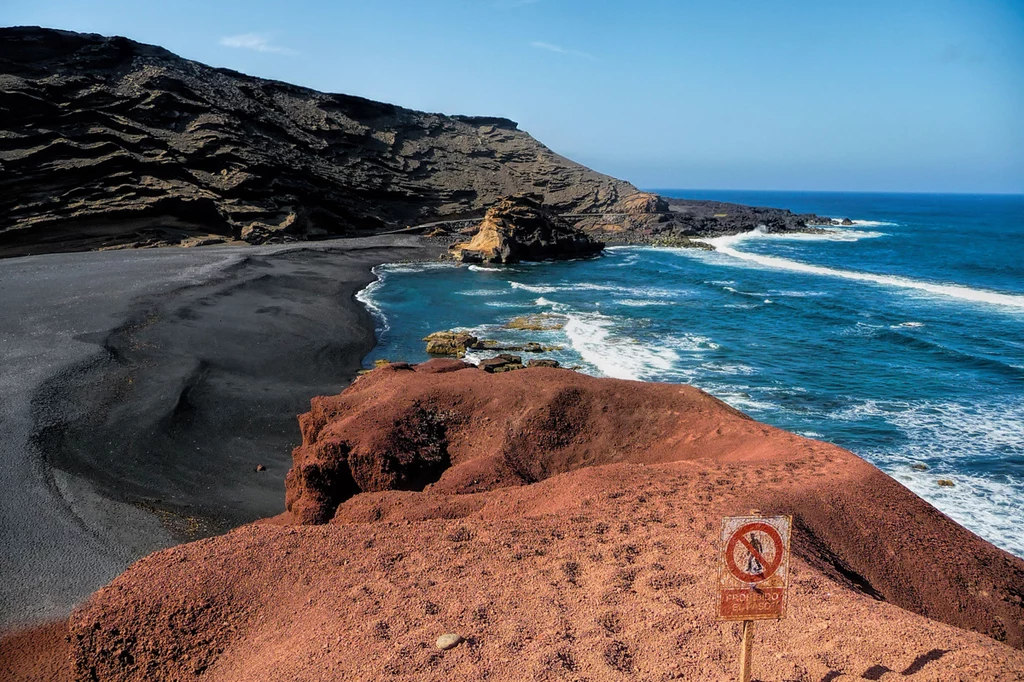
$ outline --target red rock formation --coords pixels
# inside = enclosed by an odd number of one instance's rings
[[[595,378],[562,369],[533,369],[492,377],[459,361],[432,361],[419,366],[393,365],[364,376],[339,396],[314,398],[311,412],[301,417],[303,444],[294,451],[294,465],[287,479],[287,508],[298,523],[322,523],[333,516],[338,505],[356,492],[428,489],[430,493],[461,494],[529,484],[583,467],[624,462],[643,464],[711,460],[748,484],[744,494],[751,506],[794,515],[807,546],[822,562],[836,564],[871,591],[910,609],[1020,645],[1024,641],[1023,610],[1012,585],[1024,586],[1024,564],[970,534],[874,467],[842,449],[763,425],[693,387]],[[800,486],[789,486],[762,473],[764,467],[802,472]],[[991,586],[984,565],[1012,568],[1001,588]],[[969,593],[991,588],[999,593],[990,602]],[[324,488],[323,481],[345,481],[344,485]],[[957,546],[971,546],[971,552],[953,551]],[[944,557],[940,568],[933,565],[939,555]]]
[[[314,399],[288,479],[288,513],[275,521],[150,555],[75,612],[70,625],[79,679],[206,679],[574,679],[720,679],[733,673],[736,644],[733,626],[714,622],[717,538],[721,516],[758,510],[794,515],[793,596],[788,620],[758,626],[756,676],[762,679],[880,678],[891,670],[909,679],[1017,679],[1024,666],[1023,562],[982,541],[849,451],[764,426],[692,387],[590,378],[567,370],[536,368],[491,375],[453,359],[415,365],[395,364],[364,375],[339,396]],[[438,635],[452,632],[467,640],[448,652],[433,648]]]

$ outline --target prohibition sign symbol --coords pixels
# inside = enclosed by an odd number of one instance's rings
[[[778,569],[782,561],[785,549],[782,538],[776,529],[767,523],[759,522],[746,523],[736,530],[728,541],[725,554],[728,569],[740,581],[750,584],[761,582],[772,576]],[[735,559],[734,551],[738,543],[742,544],[747,551],[753,556],[763,569],[763,573],[750,573],[738,566]],[[764,551],[759,551],[747,536],[757,532],[765,534],[773,545],[774,552],[770,561],[764,556]]]

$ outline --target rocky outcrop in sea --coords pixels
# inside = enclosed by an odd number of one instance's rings
[[[503,199],[488,210],[483,220],[476,228],[471,241],[451,246],[453,256],[462,262],[508,264],[525,260],[534,261],[577,258],[598,255],[605,245],[542,207],[540,196],[516,195]]]

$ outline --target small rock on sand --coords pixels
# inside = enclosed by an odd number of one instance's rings
[[[441,650],[449,650],[457,646],[464,641],[460,635],[453,633],[447,633],[438,637],[435,646]]]

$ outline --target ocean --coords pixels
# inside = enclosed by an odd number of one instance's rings
[[[828,234],[770,235],[759,231],[711,240],[717,251],[643,247],[611,247],[598,259],[498,267],[430,263],[379,266],[378,280],[358,295],[377,317],[379,345],[366,360],[367,367],[378,359],[426,361],[422,337],[434,331],[458,328],[513,345],[535,340],[561,349],[542,355],[596,376],[693,384],[761,421],[846,448],[865,458],[976,534],[1024,558],[1024,265],[1024,196],[655,190],[664,195],[777,207],[855,221],[853,226],[832,228]],[[564,327],[540,332],[505,328],[512,317],[547,312]]]

